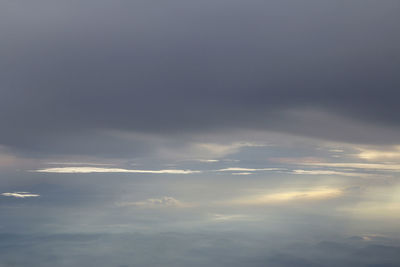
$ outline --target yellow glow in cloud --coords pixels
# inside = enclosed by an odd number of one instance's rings
[[[400,184],[385,187],[375,188],[370,188],[365,194],[366,198],[362,201],[342,208],[343,211],[348,212],[352,215],[356,217],[381,220],[382,219],[393,219],[400,220]]]
[[[386,201],[388,202],[380,201],[375,202],[373,201],[365,201],[367,202],[362,202],[350,207],[343,207],[341,210],[349,213],[356,217],[372,219],[386,219],[390,218],[395,219],[400,219],[400,203],[396,202]]]
[[[361,151],[358,155],[359,158],[369,160],[391,161],[399,161],[400,159],[400,146],[396,146],[391,149],[387,150],[383,150],[363,149],[361,147],[360,151]]]
[[[247,197],[239,199],[233,201],[234,204],[249,205],[254,205],[271,204],[289,202],[293,201],[308,200],[320,200],[334,198],[339,196],[343,193],[340,189],[334,188],[320,188],[318,189],[307,190],[299,191],[292,191],[282,192],[270,194],[260,195]]]
[[[237,142],[229,144],[205,143],[196,143],[192,145],[192,150],[196,152],[197,153],[204,154],[215,157],[222,157],[227,155],[236,153],[241,149],[247,147],[262,147],[266,145],[262,144],[261,144],[249,142]]]

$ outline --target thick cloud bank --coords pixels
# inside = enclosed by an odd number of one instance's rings
[[[169,133],[189,134],[240,129],[265,129],[330,139],[363,143],[396,143],[400,112],[398,103],[400,80],[398,73],[400,58],[399,15],[400,2],[394,1],[245,1],[118,1],[69,1],[57,2],[41,0],[37,1],[2,2],[0,7],[1,61],[0,103],[1,143],[10,147],[53,152],[67,151],[70,144],[80,143],[88,154],[123,149],[126,143],[98,132],[110,130],[150,133],[163,136]],[[139,141],[134,150],[141,149]],[[71,149],[79,151],[79,144]]]

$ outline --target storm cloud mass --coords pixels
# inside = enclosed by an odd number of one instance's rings
[[[400,211],[400,185],[398,178],[400,167],[400,28],[400,1],[355,0],[351,1],[234,0],[172,1],[146,0],[0,1],[0,266],[88,266],[94,262],[101,266],[398,266],[400,243],[398,222]]]
[[[241,129],[273,130],[337,140],[364,143],[396,143],[399,117],[398,101],[400,46],[398,11],[400,7],[398,1],[246,1],[222,1],[67,1],[3,2],[1,10],[1,125],[1,140],[4,145],[17,148],[35,149],[46,139],[55,143],[71,139],[82,144],[95,135],[101,144],[103,130],[117,130],[160,135],[206,133],[210,131],[229,131]],[[358,129],[372,128],[373,134],[366,133]],[[336,124],[331,128],[328,122],[333,120]],[[357,126],[346,128],[346,122]],[[57,149],[52,144],[46,150]]]

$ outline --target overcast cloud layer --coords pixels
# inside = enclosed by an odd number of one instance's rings
[[[399,118],[398,89],[400,82],[398,71],[400,61],[399,12],[400,4],[396,1],[245,1],[119,1],[41,1],[2,1],[0,25],[1,44],[1,92],[0,103],[1,143],[12,148],[59,153],[59,142],[74,143],[73,148],[82,153],[90,148],[85,143],[90,142],[102,152],[109,151],[111,146],[116,152],[125,145],[103,133],[107,130],[130,131],[164,136],[170,134],[193,134],[244,129],[262,129],[280,131],[328,139],[361,143],[396,143]],[[117,141],[112,145],[104,145],[105,141]],[[86,153],[99,153],[95,150]]]

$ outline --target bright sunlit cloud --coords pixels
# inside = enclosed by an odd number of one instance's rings
[[[11,193],[2,193],[1,195],[3,196],[19,198],[25,198],[33,197],[37,197],[41,196],[38,194],[33,194],[28,192],[15,192]]]
[[[227,168],[216,170],[219,172],[248,172],[265,171],[274,171],[285,170],[281,168],[247,168],[233,167],[229,167],[231,168]]]
[[[201,153],[215,157],[223,157],[227,155],[237,153],[240,149],[248,147],[263,147],[267,145],[263,144],[262,144],[250,142],[233,142],[235,143],[228,144],[206,143],[198,143],[192,144],[192,150],[197,152],[198,153],[203,154]]]
[[[220,161],[221,160],[211,159],[199,159],[196,161],[204,163],[215,163]]]
[[[57,168],[48,168],[36,170],[33,172],[50,173],[138,173],[147,174],[145,173],[152,174],[189,174],[200,173],[200,171],[188,170],[173,169],[155,170],[135,170],[131,169],[113,168],[108,168],[88,167],[61,167]]]
[[[359,148],[360,152],[357,155],[359,158],[367,160],[384,161],[399,161],[400,159],[400,146],[396,146],[388,149],[373,149]]]
[[[231,204],[246,205],[252,205],[275,204],[284,203],[288,202],[306,200],[321,200],[339,197],[343,193],[341,189],[335,188],[318,188],[314,189],[294,191],[286,191],[277,193],[273,193],[258,195],[254,195],[241,198],[232,201]]]
[[[80,165],[97,166],[110,166],[115,164],[107,163],[102,163],[84,162],[46,162],[46,164],[53,165]]]
[[[308,170],[296,169],[298,170],[293,170],[292,173],[302,175],[330,175],[345,176],[354,177],[371,176],[371,174],[362,173],[352,172],[347,172],[328,170]]]

